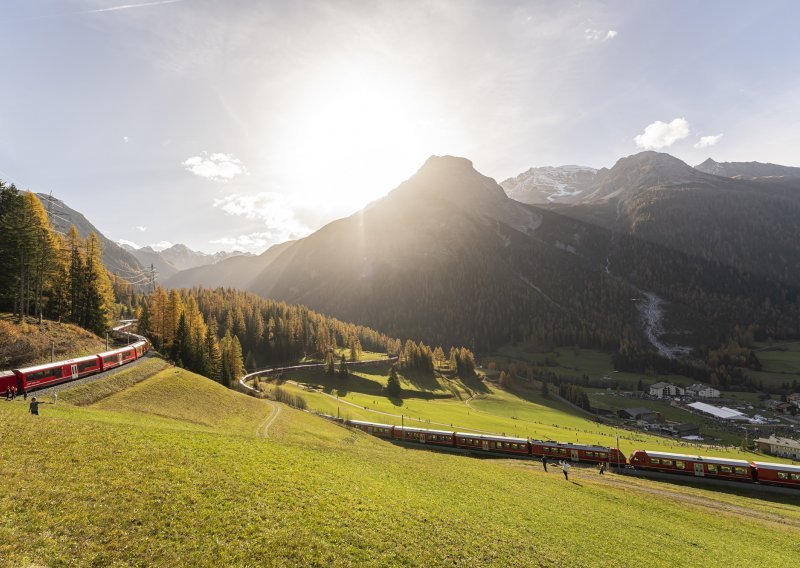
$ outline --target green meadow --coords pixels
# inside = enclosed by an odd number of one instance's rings
[[[558,471],[544,472],[536,462],[478,459],[405,448],[342,427],[310,414],[233,392],[199,376],[180,370],[155,366],[150,377],[133,382],[122,373],[95,383],[72,402],[43,405],[40,417],[30,416],[21,401],[0,403],[3,442],[0,446],[0,474],[4,480],[0,500],[0,563],[7,566],[485,566],[662,566],[748,563],[759,566],[781,566],[800,553],[800,498],[781,496],[751,496],[738,489],[721,492],[610,474],[601,478],[593,468],[574,467],[568,483]],[[494,426],[491,406],[469,412]]]

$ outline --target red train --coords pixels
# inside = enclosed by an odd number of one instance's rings
[[[131,362],[143,356],[149,349],[149,343],[144,337],[120,331],[123,325],[114,330],[137,339],[135,343],[125,347],[97,354],[74,359],[43,364],[16,370],[0,372],[0,395],[5,395],[11,387],[16,387],[18,394],[44,388],[108,370]]]
[[[375,436],[393,440],[400,440],[432,446],[440,446],[512,456],[550,457],[554,460],[567,460],[575,462],[596,463],[604,462],[613,465],[629,465],[635,469],[655,471],[679,475],[720,479],[730,481],[775,485],[800,489],[800,466],[772,463],[687,455],[645,450],[634,450],[629,460],[615,448],[547,441],[531,440],[520,438],[395,426],[356,420],[346,420],[346,424]]]
[[[441,446],[508,455],[541,457],[545,455],[555,460],[565,460],[592,463],[606,462],[623,465],[627,463],[626,457],[615,448],[548,441],[530,440],[523,438],[457,432],[398,426],[354,420],[347,420],[347,424],[370,434],[387,439],[401,440],[435,446]]]
[[[630,464],[634,469],[665,472],[680,475],[711,478],[748,483],[755,483],[800,488],[800,466],[767,462],[760,462],[701,456],[695,456],[645,450],[636,450],[631,455]]]

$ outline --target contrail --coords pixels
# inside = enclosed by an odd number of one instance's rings
[[[135,8],[159,5],[182,2],[186,0],[161,0],[159,1],[155,1],[136,4],[129,4],[112,7],[88,10],[81,12],[76,13],[97,13],[121,10]]]

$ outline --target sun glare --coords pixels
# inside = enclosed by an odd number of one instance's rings
[[[356,74],[347,74],[319,83],[298,98],[295,109],[287,122],[287,131],[281,141],[281,147],[273,162],[273,168],[295,193],[341,209],[354,210],[385,194],[414,171],[427,156],[424,141],[431,141],[421,105],[401,87],[375,77]]]

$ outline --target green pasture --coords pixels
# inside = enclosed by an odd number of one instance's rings
[[[236,393],[196,375],[172,368],[153,371],[153,375],[82,406],[45,404],[39,417],[28,415],[23,401],[0,402],[0,420],[7,435],[0,446],[0,473],[5,484],[0,496],[0,565],[12,566],[631,566],[711,565],[747,563],[758,566],[782,566],[800,553],[800,498],[750,494],[745,487],[722,492],[609,474],[601,478],[593,468],[574,467],[568,483],[558,471],[543,472],[539,463],[508,460],[482,460],[400,447],[283,406],[265,438],[263,426],[278,406]],[[489,423],[515,420],[492,412],[493,400],[515,403],[514,395],[488,390],[478,410],[452,416],[481,416]],[[557,417],[536,402],[526,401],[516,420]],[[437,406],[443,401],[428,399],[413,404]],[[466,404],[453,398],[447,408]]]

